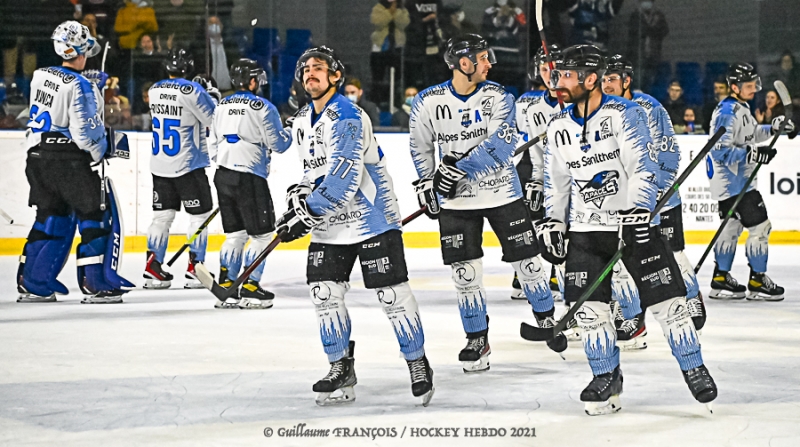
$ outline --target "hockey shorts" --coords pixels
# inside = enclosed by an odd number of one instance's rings
[[[254,174],[234,171],[220,166],[214,177],[224,232],[228,234],[244,230],[250,235],[262,235],[275,231],[275,216],[273,204],[267,180]]]
[[[170,178],[153,175],[153,211],[170,210],[180,211],[182,204],[188,214],[196,215],[206,213],[212,210],[213,202],[209,183],[204,168],[199,168],[178,177]]]
[[[768,219],[767,211],[761,195],[759,191],[754,189],[745,193],[741,201],[734,212],[732,217],[738,219],[744,228],[752,228],[764,222]],[[722,220],[730,210],[736,200],[737,195],[719,202],[719,215]]]
[[[101,183],[99,175],[90,168],[90,158],[56,159],[38,157],[31,153],[36,152],[33,147],[29,153],[27,160],[26,174],[30,187],[29,206],[37,206],[37,221],[45,222],[48,216],[68,216],[74,211],[80,220],[102,220],[103,212],[100,208],[101,196]]]
[[[660,213],[660,228],[662,234],[668,241],[672,251],[675,252],[684,250],[685,244],[682,215],[682,204],[681,204],[667,211]]]

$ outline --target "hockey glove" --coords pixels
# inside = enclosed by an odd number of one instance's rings
[[[202,86],[207,93],[215,100],[216,104],[220,103],[221,97],[221,93],[215,85],[216,83],[213,78],[202,75],[196,75],[193,79],[193,81]]]
[[[455,166],[458,159],[450,155],[445,155],[440,162],[439,166],[433,177],[433,189],[446,198],[454,198],[457,192],[457,183],[468,174]]]
[[[323,218],[319,216],[314,215],[310,210],[305,199],[295,196],[292,200],[290,207],[278,220],[276,224],[276,234],[286,234],[282,238],[282,242],[289,242],[301,238],[307,234],[317,225],[323,222]]]
[[[798,129],[795,123],[790,119],[786,119],[785,116],[778,116],[772,120],[771,125],[771,133],[774,134],[778,131],[781,125],[785,122],[785,126],[784,130],[791,140],[792,139],[797,136]]]
[[[433,189],[433,180],[429,178],[422,178],[412,182],[420,207],[425,207],[425,214],[431,219],[437,219],[441,209],[439,203],[436,193]]]
[[[304,201],[312,192],[312,188],[305,184],[293,184],[287,189],[287,193],[285,201],[286,205],[291,208],[293,203],[293,199],[298,198]]]
[[[552,264],[559,265],[565,262],[567,251],[565,236],[566,230],[566,225],[561,221],[548,217],[534,223],[535,230],[538,238],[539,244],[542,249],[542,257]]]
[[[83,77],[92,82],[102,91],[102,90],[106,85],[109,75],[102,71],[94,69],[85,70],[81,73]]]
[[[541,208],[544,198],[543,190],[543,186],[540,182],[536,181],[532,181],[525,184],[525,201],[529,208],[533,212],[538,212]]]
[[[625,245],[630,249],[650,242],[650,225],[651,215],[650,211],[644,208],[633,208],[617,212],[618,220],[618,224],[622,226],[622,235]]]
[[[114,131],[114,128],[106,128],[107,149],[104,155],[106,159],[115,158],[130,159],[130,150],[127,135],[123,133]]]
[[[752,146],[747,146],[748,163],[754,163],[769,164],[774,157],[778,153],[776,149],[765,146],[754,147]]]

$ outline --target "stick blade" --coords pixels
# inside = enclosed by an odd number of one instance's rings
[[[215,282],[214,277],[204,264],[198,262],[195,266],[195,273],[198,279],[204,287],[211,291],[217,298],[223,301],[228,298],[228,289],[225,289]]]
[[[540,32],[543,31],[543,6],[544,0],[536,0],[536,5],[535,12],[537,23],[538,29]]]
[[[791,106],[792,103],[790,94],[789,94],[788,90],[783,82],[779,80],[775,80],[773,85],[784,106]]]
[[[546,341],[554,337],[554,333],[552,328],[541,328],[533,326],[523,322],[520,327],[520,336],[524,339],[530,341]]]

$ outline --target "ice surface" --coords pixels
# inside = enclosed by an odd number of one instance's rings
[[[358,272],[353,275],[353,290],[346,296],[356,342],[357,401],[347,406],[317,408],[310,385],[327,373],[328,365],[320,344],[314,313],[304,281],[305,251],[275,251],[268,259],[263,285],[277,294],[274,309],[249,311],[213,309],[214,297],[204,290],[135,291],[125,295],[123,305],[81,305],[72,259],[60,276],[72,293],[52,304],[17,304],[13,279],[17,258],[0,257],[0,266],[5,271],[0,286],[0,445],[39,445],[305,445],[460,445],[659,446],[800,446],[800,276],[797,269],[800,246],[771,247],[770,276],[787,290],[787,299],[779,303],[706,301],[709,317],[701,337],[704,359],[720,389],[713,415],[692,398],[657,323],[648,315],[648,350],[622,353],[624,389],[621,413],[597,417],[585,416],[578,394],[592,377],[580,345],[570,345],[565,362],[543,345],[527,342],[518,337],[520,321],[534,321],[528,303],[509,299],[512,268],[501,263],[499,249],[487,249],[484,260],[490,317],[491,370],[485,374],[465,375],[456,356],[465,343],[448,268],[442,266],[437,249],[407,250],[411,281],[421,309],[428,356],[435,371],[436,394],[428,408],[419,407],[411,394],[408,372],[391,329],[374,294],[363,289]],[[398,438],[308,438],[264,437],[264,428],[292,427],[301,422],[313,429],[395,427]],[[537,438],[463,438],[463,427],[535,427]],[[411,427],[462,427],[459,438],[409,439]],[[126,255],[124,270],[129,278],[140,282],[145,254]],[[748,275],[742,246],[732,273],[743,283]],[[713,260],[708,260],[699,279],[707,296]],[[703,247],[688,247],[689,258],[696,261]],[[182,267],[171,269],[178,279],[172,287],[182,287]],[[217,271],[217,253],[210,253],[209,268]]]

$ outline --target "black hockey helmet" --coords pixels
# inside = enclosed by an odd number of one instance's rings
[[[539,68],[542,65],[549,62],[553,62],[554,68],[556,61],[561,59],[562,49],[558,44],[547,45],[547,55],[545,55],[544,48],[540,47],[532,60],[530,61],[527,74],[529,79],[532,81],[536,81],[540,77]]]
[[[466,76],[471,80],[471,75],[475,73],[475,69],[470,73],[466,73],[460,69],[460,58],[467,57],[473,64],[473,66],[477,66],[478,61],[477,56],[480,52],[488,51],[488,61],[492,64],[496,64],[495,54],[483,37],[477,34],[466,34],[452,38],[448,41],[444,55],[444,60],[450,70],[457,70]]]
[[[308,49],[301,55],[297,62],[295,72],[295,79],[302,84],[303,82],[303,71],[309,58],[313,58],[326,61],[328,68],[330,74],[335,74],[338,70],[341,74],[341,76],[335,87],[338,89],[343,85],[345,77],[345,68],[341,61],[336,56],[334,50],[326,46],[321,46]]]
[[[168,73],[173,76],[180,76],[182,77],[194,71],[194,62],[191,54],[186,50],[176,47],[171,50],[165,61],[165,68]]]
[[[605,75],[612,74],[618,74],[624,79],[632,77],[634,72],[633,64],[629,60],[625,59],[622,55],[616,54],[608,58],[606,71]]]
[[[756,91],[760,91],[762,87],[761,79],[752,65],[747,63],[734,63],[729,66],[726,74],[726,78],[729,86],[730,87],[736,84],[753,81],[756,81]]]
[[[256,79],[257,87],[259,87],[267,84],[268,82],[266,71],[258,65],[258,63],[253,60],[245,58],[242,58],[231,65],[229,72],[233,87],[238,90],[249,90],[251,79]]]
[[[593,45],[574,45],[563,50],[561,54],[561,59],[556,61],[556,65],[555,69],[551,75],[551,84],[554,88],[557,84],[562,71],[577,71],[579,84],[583,84],[587,76],[592,73],[597,74],[598,80],[596,86],[600,86],[602,78],[606,71],[607,67],[606,59],[601,50],[597,47]]]

